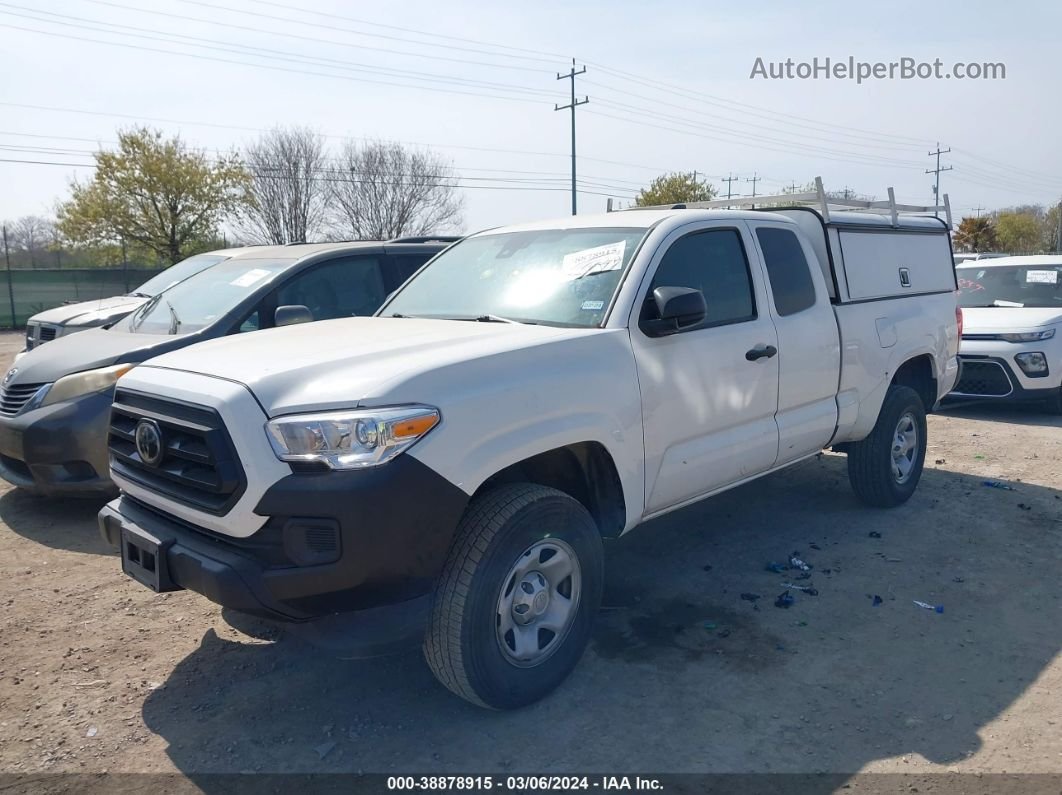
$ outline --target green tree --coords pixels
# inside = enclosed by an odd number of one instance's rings
[[[996,251],[1000,247],[995,226],[989,216],[984,217],[964,217],[960,223],[954,235],[953,241],[956,248],[962,251],[975,253]]]
[[[1032,214],[1012,212],[1005,212],[998,215],[995,223],[1000,250],[1008,252],[1018,253],[1039,251],[1042,243],[1042,222]]]
[[[695,172],[672,172],[658,177],[647,187],[641,190],[636,200],[636,206],[651,206],[711,200],[717,194],[714,186],[698,178]]]
[[[71,184],[71,198],[59,206],[58,219],[61,233],[75,244],[100,245],[124,240],[153,252],[166,262],[174,263],[205,248],[215,238],[221,221],[246,203],[249,178],[236,156],[222,157],[211,163],[204,152],[190,149],[178,136],[165,140],[161,131],[142,128],[119,132],[119,145],[117,151],[101,151],[96,154],[96,172],[91,181]]]

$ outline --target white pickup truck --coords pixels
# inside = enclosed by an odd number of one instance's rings
[[[416,635],[437,678],[455,693],[487,708],[513,708],[541,698],[567,677],[588,642],[604,585],[602,540],[618,537],[647,520],[792,464],[829,447],[846,452],[851,484],[866,504],[885,507],[903,504],[917,487],[926,450],[926,415],[956,381],[959,313],[947,226],[931,217],[819,210],[741,211],[683,208],[645,209],[495,229],[468,237],[435,257],[390,298],[376,317],[326,321],[208,342],[155,358],[118,381],[112,420],[112,475],[123,494],[100,512],[100,532],[121,551],[123,571],[157,591],[188,588],[234,610],[297,624],[345,613],[366,649]]]

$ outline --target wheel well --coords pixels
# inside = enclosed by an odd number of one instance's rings
[[[580,502],[590,513],[604,537],[618,537],[626,524],[626,511],[621,482],[611,456],[602,444],[595,442],[582,442],[547,451],[511,465],[487,479],[477,490],[478,494],[503,483],[528,482],[558,489]]]
[[[915,357],[904,362],[897,371],[892,380],[893,384],[907,386],[915,390],[920,396],[927,412],[932,411],[937,399],[937,382],[934,374],[933,359],[929,354]]]

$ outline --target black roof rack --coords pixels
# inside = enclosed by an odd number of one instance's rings
[[[411,236],[395,238],[386,242],[391,243],[416,243],[439,242],[455,242],[461,240],[463,236],[459,235],[425,235],[423,236]]]

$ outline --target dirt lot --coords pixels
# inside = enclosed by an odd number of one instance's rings
[[[928,466],[914,500],[902,508],[882,512],[861,507],[848,489],[844,457],[828,454],[642,527],[611,546],[605,607],[594,642],[569,683],[543,703],[513,714],[488,713],[460,701],[436,684],[418,653],[371,661],[338,661],[252,623],[256,638],[232,628],[219,608],[189,592],[157,596],[121,575],[118,562],[96,534],[97,502],[38,499],[6,490],[0,500],[0,772],[176,772],[192,777],[227,771],[332,772],[788,772],[853,774],[859,771],[1062,773],[1062,421],[1031,410],[978,407],[931,416]],[[796,551],[813,566],[814,597],[800,595],[789,610],[773,606],[786,578],[764,568]],[[0,336],[0,364],[6,369],[19,339]],[[1000,479],[1015,490],[985,488],[985,478]],[[914,606],[912,599],[944,606],[941,614]]]

